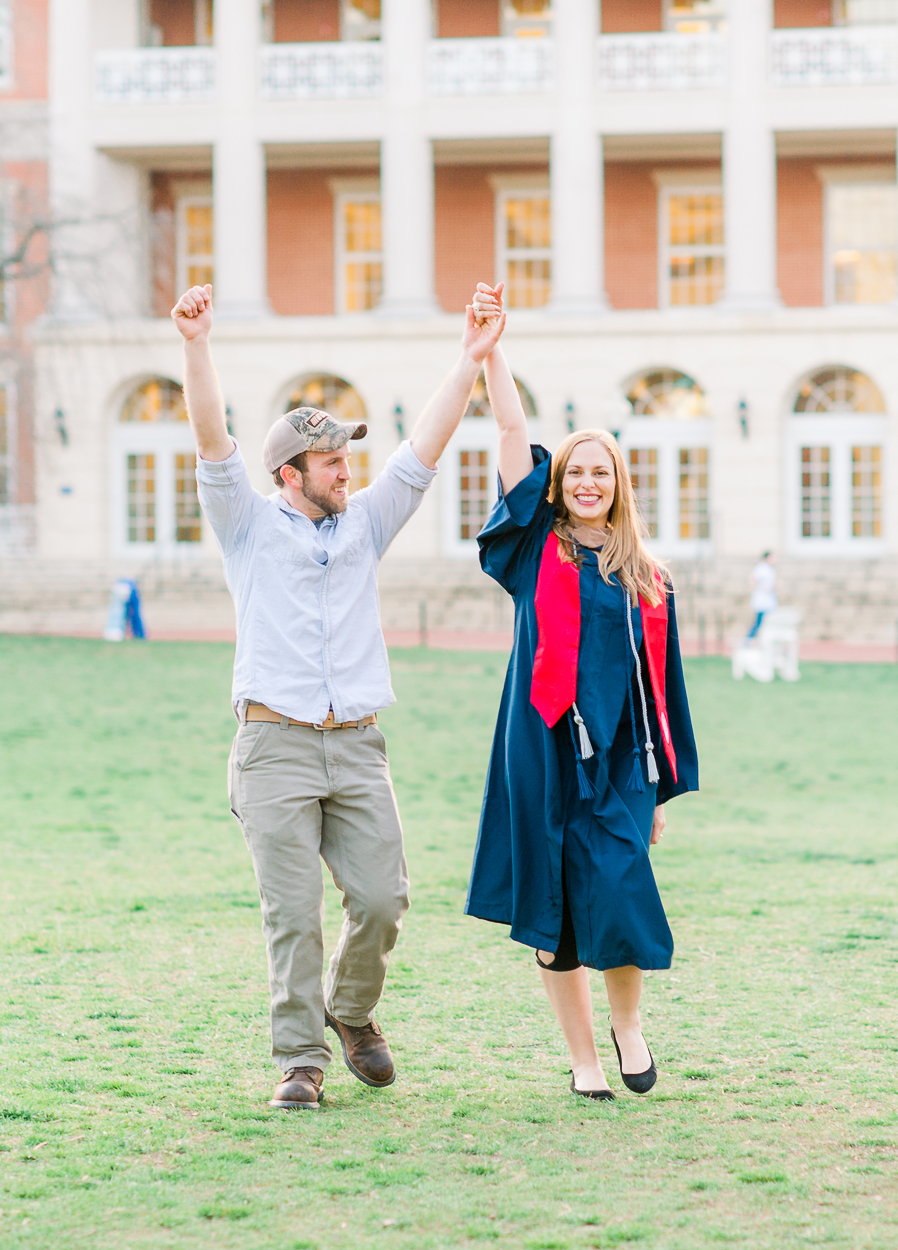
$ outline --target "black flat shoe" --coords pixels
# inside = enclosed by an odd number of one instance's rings
[[[651,1051],[648,1047],[651,1061],[650,1067],[640,1074],[624,1074],[622,1066],[622,1058],[613,1027],[611,1027],[611,1037],[615,1047],[619,1063],[622,1081],[628,1089],[637,1094],[644,1094],[650,1091],[657,1081],[657,1073]]]
[[[584,1091],[576,1088],[573,1073],[571,1072],[571,1082],[570,1089],[573,1094],[593,1100],[615,1100],[615,1094],[609,1089],[604,1089]]]

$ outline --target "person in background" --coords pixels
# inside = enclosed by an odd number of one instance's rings
[[[239,724],[230,759],[230,800],[250,850],[259,889],[269,964],[272,1055],[282,1073],[270,1105],[286,1109],[318,1109],[325,1071],[333,1055],[324,1028],[335,1031],[351,1073],[369,1087],[389,1086],[396,1076],[391,1050],[374,1017],[408,901],[408,882],[399,817],[377,713],[394,701],[378,606],[377,573],[382,554],[419,506],[436,473],[436,464],[462,419],[484,359],[502,334],[503,318],[479,324],[468,305],[459,358],[415,425],[371,485],[350,495],[350,443],[367,432],[363,422],[339,422],[326,412],[303,406],[275,420],[262,447],[262,461],[276,488],[268,496],[254,490],[240,450],[228,431],[225,406],[211,355],[212,288],[194,286],[180,298],[171,315],[184,340],[186,402],[197,449],[198,497],[223,553],[226,580],[236,604],[237,638],[232,701]],[[322,858],[343,894],[343,928],[322,989]]]
[[[752,571],[752,583],[753,587],[750,603],[751,610],[756,614],[754,622],[747,636],[748,641],[754,639],[759,631],[765,614],[775,610],[778,605],[776,586],[775,554],[769,550],[763,553],[761,559]]]

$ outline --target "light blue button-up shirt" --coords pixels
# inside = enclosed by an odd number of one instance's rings
[[[237,638],[233,686],[234,705],[248,699],[299,720],[320,724],[332,707],[336,721],[359,719],[394,703],[385,644],[380,623],[377,578],[379,561],[394,537],[418,507],[436,472],[421,464],[408,442],[403,442],[371,485],[350,495],[345,512],[325,518],[319,527],[277,493],[265,497],[252,488],[239,447],[224,462],[197,461],[198,497],[222,550],[226,580],[236,606]]]

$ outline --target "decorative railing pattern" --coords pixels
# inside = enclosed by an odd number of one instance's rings
[[[260,97],[269,100],[283,100],[369,97],[381,95],[384,89],[384,61],[382,45],[376,41],[264,45],[260,57]]]
[[[107,104],[200,102],[212,99],[215,94],[215,50],[209,46],[109,50],[97,52],[94,59],[94,96],[98,103]]]
[[[603,35],[598,40],[597,73],[600,90],[623,90],[717,88],[726,84],[727,52],[726,36],[719,33],[686,34],[662,33]]]
[[[888,84],[898,82],[898,26],[884,26],[795,29],[776,31],[771,34],[771,80],[775,86],[864,85]]]
[[[504,38],[432,39],[428,51],[428,87],[431,94],[446,96],[545,93],[553,88],[553,45],[551,39],[543,37],[523,38]]]

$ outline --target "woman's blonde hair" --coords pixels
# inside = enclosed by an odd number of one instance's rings
[[[655,572],[669,583],[668,571],[650,555],[645,546],[646,527],[639,514],[629,472],[617,441],[609,432],[602,430],[580,430],[565,438],[552,457],[548,501],[556,509],[553,531],[557,536],[562,560],[579,563],[569,529],[578,523],[571,516],[564,502],[563,481],[574,448],[585,442],[596,442],[606,449],[612,460],[615,472],[615,492],[606,523],[608,536],[598,556],[598,568],[605,582],[614,574],[629,594],[635,606],[638,595],[655,607],[662,598]]]

